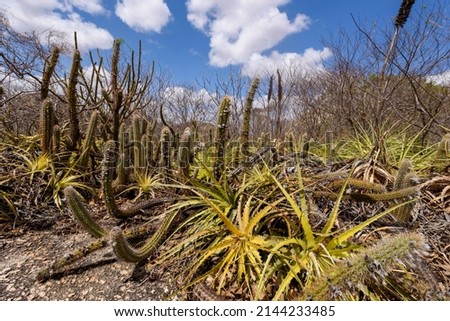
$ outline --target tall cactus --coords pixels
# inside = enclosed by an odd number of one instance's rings
[[[168,180],[170,176],[171,164],[171,133],[169,128],[165,126],[162,130],[161,132],[160,147],[160,170],[164,176],[164,180]]]
[[[40,122],[41,144],[41,149],[44,154],[51,154],[52,150],[53,129],[55,124],[54,108],[52,101],[46,99],[42,104],[41,117]]]
[[[142,139],[142,135],[141,126],[142,128],[141,118],[137,116],[136,115],[133,119],[133,153],[133,157],[134,173],[135,177],[139,176],[139,175],[142,171],[144,166],[143,163],[143,152]]]
[[[192,133],[189,127],[186,127],[181,137],[180,142],[178,156],[178,165],[180,172],[184,178],[189,178],[190,170],[190,162],[192,154]]]
[[[43,101],[44,101],[48,96],[50,85],[51,76],[52,76],[59,58],[60,52],[60,51],[59,47],[54,47],[52,51],[52,56],[51,54],[50,60],[43,73],[41,84],[40,97],[42,102]]]
[[[87,168],[90,152],[95,140],[95,130],[97,125],[97,121],[99,116],[99,112],[98,111],[94,111],[91,115],[86,132],[86,135],[84,140],[82,146],[80,153],[80,167],[85,169]]]
[[[103,195],[107,209],[109,214],[115,217],[120,218],[126,217],[118,207],[115,201],[112,186],[113,179],[115,170],[116,156],[115,142],[111,140],[105,143],[104,152],[102,166],[102,187]]]
[[[77,101],[76,86],[78,82],[78,76],[81,58],[79,50],[75,49],[73,56],[67,87],[67,91],[66,92],[68,104],[69,122],[69,137],[68,148],[71,150],[76,150],[80,137],[79,118],[78,119]]]
[[[243,111],[243,119],[241,135],[240,139],[241,151],[241,159],[244,164],[247,160],[249,155],[248,144],[250,130],[250,126],[251,112],[255,95],[260,82],[259,78],[255,77],[253,80],[248,92],[247,95]]]
[[[215,151],[214,174],[215,178],[218,180],[225,171],[225,147],[227,139],[226,135],[230,110],[231,99],[226,95],[222,100],[218,112],[218,117],[216,130],[215,141]]]
[[[60,151],[61,135],[61,130],[59,126],[58,125],[54,125],[53,130],[52,146],[53,150],[53,154],[56,155]]]
[[[130,164],[129,161],[128,145],[129,141],[129,133],[125,129],[125,125],[126,124],[122,123],[119,129],[119,135],[118,146],[119,158],[117,166],[117,183],[120,185],[126,185],[128,182],[128,172]]]

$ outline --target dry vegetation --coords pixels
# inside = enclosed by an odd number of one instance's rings
[[[6,299],[166,299],[239,300],[446,300],[450,299],[450,86],[431,82],[429,77],[450,70],[448,21],[441,7],[411,9],[415,1],[404,1],[392,26],[368,28],[357,23],[360,33],[351,36],[343,31],[328,44],[334,54],[326,69],[306,74],[293,66],[250,80],[233,71],[227,79],[203,79],[201,95],[192,84],[181,91],[166,89],[171,86],[163,72],[141,60],[141,51],[122,52],[122,40],[115,40],[111,58],[89,56],[93,67],[84,71],[76,44],[74,50],[53,43],[41,44],[38,35],[14,33],[5,16],[1,17],[2,42],[1,65],[2,75],[0,126],[0,238],[8,244],[1,247],[3,275],[15,275],[14,282],[2,277],[0,287]],[[107,277],[88,268],[111,265],[121,274],[123,261],[131,263],[135,273],[143,273],[132,286],[119,289],[120,278]],[[87,290],[86,295],[65,297],[72,285],[77,289],[85,283],[110,289],[108,296]],[[158,294],[147,292],[155,283],[142,282],[143,277],[172,285]],[[22,287],[17,284],[25,268],[33,271]],[[56,288],[42,284],[67,278],[71,281]],[[70,68],[64,69],[60,55],[72,56]],[[34,289],[32,293],[14,292],[15,287]],[[86,258],[91,258],[90,265],[79,266]],[[82,230],[86,236],[80,241],[77,236]],[[138,297],[132,295],[140,288],[144,289]],[[31,262],[22,258],[31,255]]]

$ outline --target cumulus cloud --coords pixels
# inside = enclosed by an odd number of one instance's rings
[[[210,36],[210,47],[209,60],[211,65],[221,67],[233,64],[243,64],[248,62],[253,56],[273,47],[290,34],[301,32],[308,27],[310,20],[306,15],[298,13],[291,21],[285,12],[281,12],[278,7],[289,2],[289,0],[240,0],[232,1],[210,0],[189,0],[187,3],[188,19],[193,26]]]
[[[269,56],[265,56],[258,53],[253,54],[243,68],[243,73],[251,77],[257,74],[261,74],[265,73],[274,74],[278,68],[280,71],[287,70],[295,71],[297,75],[307,76],[308,74],[323,70],[323,61],[332,55],[330,48],[325,48],[321,50],[316,50],[309,47],[303,54],[293,53],[280,53],[277,51],[273,51]]]
[[[12,28],[19,32],[26,32],[35,31],[39,33],[44,37],[51,31],[56,31],[64,33],[68,42],[72,41],[74,32],[77,32],[78,43],[80,50],[85,51],[95,48],[103,49],[107,49],[112,46],[113,36],[106,30],[88,21],[85,21],[76,10],[80,10],[93,14],[97,14],[105,12],[100,0],[68,0],[64,1],[50,0],[17,0],[13,1],[7,0],[0,0],[0,8],[5,11]]]
[[[71,3],[76,7],[81,10],[91,14],[101,14],[106,12],[105,8],[103,7],[101,3],[103,1],[99,0],[72,0]]]
[[[140,32],[160,32],[163,27],[171,20],[171,13],[166,3],[162,0],[145,1],[139,0],[119,0],[116,5],[115,12],[120,19],[134,30]]]
[[[444,72],[436,75],[428,76],[427,79],[430,82],[437,85],[448,86],[450,86],[450,70],[448,70]]]

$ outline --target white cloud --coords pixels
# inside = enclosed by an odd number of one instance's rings
[[[450,70],[448,70],[440,74],[429,76],[427,78],[428,81],[437,85],[448,86],[450,86]]]
[[[240,64],[247,63],[252,56],[272,48],[289,35],[305,30],[308,26],[310,20],[306,15],[299,13],[291,21],[285,12],[281,12],[278,7],[289,2],[289,0],[237,0],[233,1],[211,0],[189,0],[187,3],[188,19],[193,26],[206,33],[210,38],[210,45],[211,49],[209,55],[210,65],[222,67],[232,64]]]
[[[106,12],[106,10],[102,5],[101,0],[72,0],[71,3],[76,7],[81,10],[91,14],[101,14]]]
[[[297,75],[307,76],[310,72],[317,72],[323,70],[322,62],[332,55],[330,48],[325,48],[322,50],[316,50],[308,47],[303,54],[293,53],[279,53],[278,51],[274,51],[268,56],[264,56],[258,53],[253,54],[243,68],[243,73],[251,77],[257,74],[261,74],[266,73],[274,75],[277,69],[284,70],[288,70],[295,73]]]
[[[166,3],[162,0],[145,1],[141,0],[119,0],[116,5],[115,13],[121,20],[133,29],[139,32],[160,32],[163,27],[170,21],[171,13]]]
[[[74,10],[77,9],[93,14],[97,14],[105,12],[100,0],[88,1],[90,0],[67,0],[63,1],[51,0],[17,0],[13,1],[7,0],[0,0],[0,8],[5,11],[12,28],[19,32],[25,32],[36,31],[44,37],[51,31],[55,31],[64,33],[67,41],[71,44],[73,37],[73,32],[77,32],[78,43],[80,50],[85,51],[96,48],[103,49],[111,48],[113,40],[113,36],[105,29],[99,27],[93,23],[86,21]]]

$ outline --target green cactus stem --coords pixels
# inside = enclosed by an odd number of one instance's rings
[[[50,85],[50,81],[58,61],[60,53],[60,48],[58,47],[54,47],[52,51],[52,56],[51,54],[50,60],[43,73],[41,84],[40,96],[41,100],[42,101],[43,101],[48,98],[48,96]]]
[[[251,112],[255,95],[257,90],[259,86],[260,80],[259,78],[255,77],[253,80],[248,92],[243,110],[243,118],[242,129],[240,138],[241,152],[241,160],[244,164],[247,161],[249,153],[248,144],[250,129]]]
[[[98,111],[94,111],[91,115],[86,132],[86,135],[81,148],[80,164],[81,168],[87,169],[88,163],[90,152],[95,140],[95,130],[97,125],[97,121],[99,116],[99,112]]]
[[[92,253],[105,247],[109,244],[109,237],[103,237],[92,242],[85,246],[78,248],[71,252],[66,254],[62,258],[58,258],[47,267],[40,270],[37,275],[37,280],[40,282],[44,282],[51,278],[53,275],[58,273],[62,268],[75,262],[83,258]],[[149,224],[145,224],[132,229],[128,229],[123,232],[124,237],[127,239],[132,239],[141,237],[149,234],[154,231],[154,227]]]
[[[436,154],[436,170],[440,172],[444,171],[449,165],[450,167],[450,133],[448,133],[443,136],[441,140],[438,144]]]
[[[69,150],[76,150],[80,137],[80,132],[78,115],[77,104],[76,86],[78,82],[78,76],[80,64],[81,59],[79,50],[75,49],[73,56],[72,64],[69,75],[66,94],[68,103],[69,123],[69,139],[68,146]]]
[[[59,126],[58,125],[54,125],[53,130],[53,136],[52,140],[53,154],[57,155],[60,150],[61,140],[61,130]]]
[[[338,179],[333,181],[327,185],[327,188],[334,191],[339,190],[347,182],[347,186],[365,190],[368,191],[372,191],[376,193],[386,193],[386,188],[384,185],[359,179],[349,178],[348,180],[346,179]]]
[[[54,109],[52,101],[46,99],[42,104],[41,118],[40,122],[41,142],[41,147],[42,153],[47,154],[51,154],[52,150],[53,130],[55,123]]]
[[[128,147],[129,137],[129,133],[125,129],[125,125],[126,124],[122,123],[119,129],[118,143],[118,147],[119,155],[120,159],[118,160],[117,169],[117,185],[126,185],[128,182],[129,158]]]
[[[186,127],[181,137],[180,142],[178,156],[178,165],[180,173],[182,174],[184,178],[189,178],[190,172],[190,166],[192,155],[192,133],[189,127]]]
[[[399,199],[412,196],[419,192],[419,188],[416,186],[409,187],[384,193],[354,193],[350,194],[351,199],[358,201],[372,202],[383,201],[387,201]]]
[[[115,227],[111,230],[110,235],[114,252],[118,258],[126,262],[139,262],[149,257],[159,246],[164,240],[170,228],[175,221],[175,219],[179,212],[173,211],[166,214],[161,225],[151,237],[145,241],[144,245],[139,248],[133,247],[126,239],[120,227]]]
[[[388,299],[395,300],[404,299],[402,295],[410,295],[407,299],[416,300],[423,300],[424,298],[415,295],[423,296],[431,290],[430,285],[433,278],[424,268],[423,259],[427,256],[428,247],[423,236],[415,233],[408,233],[389,237],[380,241],[372,247],[362,251],[352,257],[333,266],[326,270],[323,276],[316,279],[304,288],[299,300],[317,300],[324,301],[358,299],[361,294],[366,294],[365,299]],[[394,273],[397,269],[411,271],[419,274],[408,281],[409,273]],[[396,294],[402,297],[385,297],[390,295],[395,296]]]
[[[417,178],[416,174],[413,169],[413,163],[408,159],[403,159],[399,166],[399,167],[394,183],[393,190],[396,191],[408,188],[415,188]],[[393,215],[397,220],[397,221],[403,225],[407,224],[410,220],[415,204],[413,203],[409,203],[394,211]]]
[[[142,143],[141,118],[137,116],[136,115],[133,119],[133,156],[134,176],[138,176],[143,169],[144,168],[143,161],[143,148]]]
[[[161,132],[160,145],[160,169],[166,180],[170,177],[171,161],[171,133],[169,128],[165,126],[162,130]]]
[[[218,112],[218,118],[216,130],[215,141],[215,152],[214,173],[214,178],[219,179],[225,171],[225,147],[227,139],[226,135],[230,110],[231,99],[226,95],[222,100]]]
[[[404,184],[404,179],[406,175],[412,172],[413,168],[412,162],[408,159],[403,159],[400,164],[397,173],[394,183],[393,190],[397,190],[401,188]]]
[[[107,232],[94,221],[91,214],[84,203],[82,196],[71,186],[64,189],[64,194],[68,205],[72,213],[77,220],[92,237],[100,238],[106,236]]]

